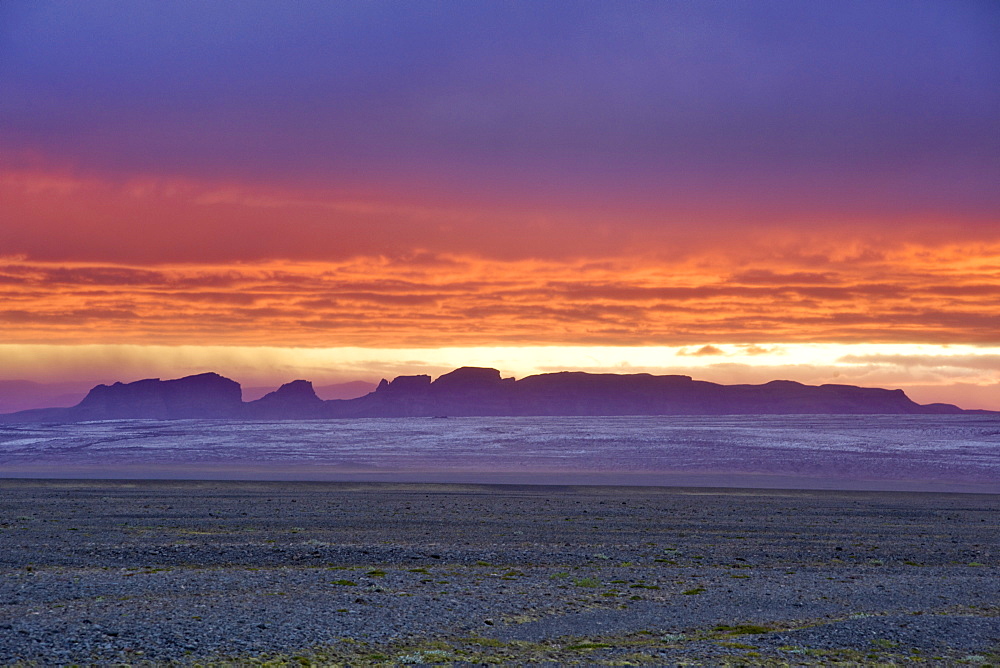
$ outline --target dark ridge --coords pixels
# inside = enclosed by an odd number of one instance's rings
[[[321,401],[309,381],[295,380],[255,401],[243,403],[239,384],[212,372],[174,380],[149,379],[126,384],[98,385],[76,406],[69,408],[37,409],[0,416],[2,422],[55,422],[136,418],[169,419],[202,418],[239,419],[319,419],[365,417],[514,416],[559,416],[857,414],[938,414],[983,413],[940,403],[921,405],[910,400],[903,391],[832,384],[811,386],[792,381],[777,380],[761,385],[721,385],[680,375],[559,373],[532,375],[520,380],[502,378],[498,370],[489,368],[463,367],[432,380],[428,375],[399,376],[390,382],[382,379],[375,391],[355,399]]]
[[[316,395],[312,383],[304,380],[295,380],[282,386],[258,400],[244,404],[244,411],[243,416],[249,419],[298,419],[321,418],[326,416],[326,403]]]
[[[136,418],[173,419],[222,417],[227,418],[239,417],[243,408],[241,388],[239,384],[216,373],[206,373],[173,380],[146,379],[126,384],[118,382],[111,385],[99,385],[93,388],[78,405],[67,410],[77,413],[80,420]]]

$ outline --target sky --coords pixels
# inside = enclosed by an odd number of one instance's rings
[[[320,384],[486,364],[514,376],[557,369],[682,373],[717,382],[764,382],[773,378],[900,387],[918,401],[1000,408],[1000,3],[985,1],[525,2],[63,2],[6,0],[0,4],[0,379],[110,381],[218,370],[251,385],[306,377]]]

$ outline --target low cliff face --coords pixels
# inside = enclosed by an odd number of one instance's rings
[[[81,403],[70,409],[80,416],[76,419],[110,419],[133,418],[172,419],[197,418],[239,417],[243,408],[241,387],[238,383],[214,373],[207,373],[174,380],[147,379],[125,384],[99,385],[92,389]]]
[[[331,402],[331,414],[341,417],[452,416],[575,416],[778,414],[909,414],[962,412],[957,407],[941,404],[925,407],[910,400],[902,391],[839,385],[810,386],[790,381],[775,381],[762,385],[721,385],[678,375],[656,376],[648,374],[592,374],[581,372],[562,372],[530,376],[520,380],[502,379],[496,369],[462,368],[431,381],[427,376],[397,378],[390,383],[384,380],[375,393],[348,402]]]
[[[328,413],[327,404],[316,395],[312,383],[304,380],[295,380],[282,386],[258,400],[245,404],[243,416],[249,419],[305,419],[326,417]]]
[[[710,397],[700,395],[698,389],[713,384],[694,381],[689,377],[677,375],[657,376],[646,374],[592,374],[581,372],[559,372],[530,376],[516,382],[515,407],[518,415],[634,415],[681,414],[699,412],[713,412]]]
[[[441,376],[432,382],[430,376],[401,376],[390,382],[383,380],[374,393],[351,401],[343,402],[330,402],[333,412],[345,417],[468,416],[515,415],[513,404],[514,378],[502,379],[498,370],[494,369],[471,367],[463,367]]]
[[[71,408],[32,410],[0,417],[5,422],[71,421],[134,418],[175,419],[185,418],[300,419],[370,417],[507,416],[714,415],[751,414],[931,414],[962,413],[961,409],[947,404],[918,405],[901,391],[840,385],[809,386],[790,381],[774,381],[761,385],[721,385],[678,375],[557,373],[535,375],[519,380],[503,378],[496,369],[463,367],[433,380],[428,375],[404,376],[380,383],[376,391],[357,399],[324,401],[318,398],[310,381],[296,380],[254,402],[242,403],[239,384],[213,373],[166,381],[156,379],[96,386],[79,405]]]

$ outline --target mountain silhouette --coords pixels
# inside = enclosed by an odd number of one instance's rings
[[[383,379],[374,392],[351,400],[320,400],[309,381],[295,380],[255,401],[242,402],[240,384],[212,372],[173,380],[152,379],[95,386],[78,405],[67,408],[34,409],[0,416],[1,422],[63,422],[134,418],[163,419],[210,418],[260,420],[401,417],[486,416],[564,416],[854,414],[955,414],[969,412],[949,404],[920,405],[909,399],[903,391],[832,384],[813,386],[781,379],[760,385],[721,385],[681,375],[558,373],[539,374],[520,379],[502,378],[500,372],[492,368],[462,367],[433,380],[427,375],[398,376],[390,382]]]
[[[311,382],[303,380],[295,380],[280,387],[276,390],[255,401],[244,404],[244,413],[248,416],[259,419],[305,419],[326,417],[327,404],[317,396]]]
[[[146,379],[126,384],[118,382],[111,385],[96,385],[82,401],[74,407],[63,409],[41,409],[19,413],[44,415],[51,411],[68,411],[74,421],[137,418],[172,419],[201,418],[238,418],[243,408],[240,384],[215,373],[206,373],[173,380]]]

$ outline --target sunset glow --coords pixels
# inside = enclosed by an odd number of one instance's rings
[[[0,379],[108,381],[216,370],[246,383],[275,384],[297,377],[336,382],[486,364],[513,376],[559,369],[681,373],[719,382],[764,382],[773,378],[905,388],[917,402],[951,401],[969,408],[1000,408],[1000,13],[987,3],[750,3],[731,6],[643,3],[634,6],[549,3],[335,3],[218,5],[12,2],[0,12],[0,224]]]

